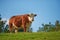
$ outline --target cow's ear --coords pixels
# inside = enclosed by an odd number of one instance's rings
[[[37,14],[33,15],[36,16],[37,16]]]

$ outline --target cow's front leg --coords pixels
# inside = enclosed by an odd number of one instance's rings
[[[29,32],[29,28],[27,26],[26,31]]]
[[[26,25],[23,25],[24,32],[26,32]]]

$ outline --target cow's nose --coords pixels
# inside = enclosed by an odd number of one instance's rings
[[[34,21],[34,20],[35,19],[31,20]]]

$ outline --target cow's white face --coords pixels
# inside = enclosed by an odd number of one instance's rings
[[[30,22],[34,21],[34,17],[38,15],[35,14],[29,14],[28,18]]]
[[[29,21],[31,21],[32,23],[33,18],[29,17],[28,16]]]

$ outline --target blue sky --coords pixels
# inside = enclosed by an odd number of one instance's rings
[[[43,27],[41,25],[42,23],[46,24],[50,22],[53,24],[54,24],[56,20],[59,20],[60,22],[60,0],[0,0],[0,13],[2,16],[2,18],[8,20],[11,16],[16,15],[26,14],[27,13],[32,13],[30,12],[37,14],[37,17],[35,17],[35,21],[33,22],[31,27],[32,27],[34,32],[36,32],[38,29],[38,27]]]

